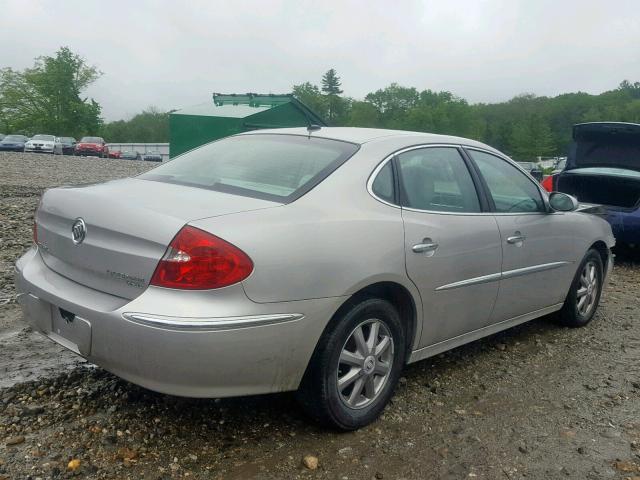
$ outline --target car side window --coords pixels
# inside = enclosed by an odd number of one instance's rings
[[[396,157],[402,183],[402,206],[423,210],[442,212],[473,213],[481,211],[478,195],[473,180],[459,151],[454,147],[426,147],[401,153]]]
[[[387,162],[384,166],[378,173],[372,185],[372,192],[381,199],[390,203],[395,203],[394,196],[394,182],[391,162]]]
[[[534,183],[518,169],[505,160],[491,154],[475,150],[467,150],[476,164],[486,182],[495,205],[496,212],[505,213],[520,213],[545,212],[545,207],[541,193]]]

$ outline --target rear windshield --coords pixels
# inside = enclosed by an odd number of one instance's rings
[[[206,145],[186,153],[138,177],[143,179],[187,185],[240,195],[287,203],[295,200],[319,183],[358,150],[358,145],[345,142],[313,137],[276,134],[255,134],[230,137]]]
[[[99,137],[83,137],[81,140],[82,143],[102,143],[103,141],[103,139]]]

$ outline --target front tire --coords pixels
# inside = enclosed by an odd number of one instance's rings
[[[321,338],[300,386],[297,396],[304,410],[310,415],[322,423],[344,431],[354,430],[370,423],[378,417],[392,396],[404,365],[404,356],[406,349],[406,337],[398,312],[389,302],[375,298],[365,298],[352,304],[334,318]]]
[[[559,311],[559,319],[561,324],[570,327],[581,327],[587,325],[593,318],[598,307],[602,291],[604,277],[602,259],[598,251],[594,249],[590,249],[585,256],[580,265],[577,271],[562,309]]]

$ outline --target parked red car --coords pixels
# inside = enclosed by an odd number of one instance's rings
[[[107,158],[109,155],[109,150],[103,138],[99,137],[83,137],[76,145],[75,150],[75,154],[79,156],[97,156],[103,158]]]
[[[110,158],[118,159],[121,158],[121,152],[116,150],[112,151],[109,151],[108,156]]]

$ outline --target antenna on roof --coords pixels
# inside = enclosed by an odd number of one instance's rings
[[[294,104],[304,117],[307,123],[308,138],[310,138],[312,132],[320,130],[323,126],[313,122],[318,120],[313,118],[313,115],[303,103],[293,94],[288,95],[294,102]]]
[[[309,123],[307,127],[307,129],[309,137],[310,138],[312,132],[317,131],[321,129],[321,126],[319,125]]]

